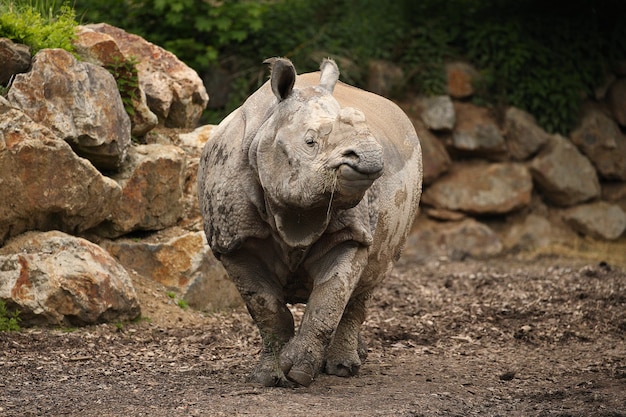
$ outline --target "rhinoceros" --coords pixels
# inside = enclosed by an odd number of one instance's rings
[[[399,257],[414,219],[421,193],[422,177],[421,147],[413,125],[400,108],[387,99],[338,81],[339,69],[332,59],[322,61],[320,72],[297,75],[293,64],[286,58],[271,58],[271,78],[219,124],[204,148],[199,165],[198,192],[206,236],[213,253],[221,262],[240,293],[261,335],[262,346],[259,363],[251,375],[252,379],[266,386],[309,386],[320,371],[341,376],[352,376],[358,372],[366,353],[360,334],[368,298]],[[288,303],[307,303],[297,333]]]

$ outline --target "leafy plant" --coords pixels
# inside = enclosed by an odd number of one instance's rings
[[[20,329],[19,323],[21,320],[19,317],[19,311],[15,310],[13,313],[9,313],[7,309],[4,301],[0,300],[0,331],[19,331]]]
[[[235,0],[229,1],[207,0],[75,0],[75,7],[87,21],[108,23],[124,28],[168,49],[202,75],[216,67],[230,74],[230,92],[224,108],[214,110],[209,120],[216,122],[237,106],[267,78],[259,65],[268,56],[287,56],[301,72],[318,69],[320,55],[345,60],[341,79],[365,88],[367,62],[373,59],[385,59],[399,64],[407,75],[407,93],[440,94],[445,92],[444,62],[455,59],[467,60],[478,68],[481,74],[474,100],[482,104],[496,107],[512,105],[529,111],[547,131],[567,134],[576,120],[583,97],[590,94],[614,63],[626,59],[626,3],[622,0],[571,0],[566,8],[557,3],[537,0],[420,0],[396,0],[383,4],[378,0]]]
[[[199,71],[211,63],[216,62],[222,51],[230,46],[243,42],[252,33],[260,29],[262,25],[261,15],[267,6],[266,1],[246,0],[220,1],[214,0],[129,0],[114,2],[107,0],[74,0],[74,7],[79,10],[84,21],[97,23],[103,21],[144,37],[148,40],[169,50],[192,67]]]
[[[138,75],[136,67],[137,61],[135,58],[127,59],[115,56],[109,64],[105,65],[105,68],[114,76],[126,112],[132,117],[135,113],[133,103],[140,100],[140,93]]]
[[[0,37],[6,37],[16,42],[25,44],[30,47],[33,54],[44,48],[60,48],[72,52],[73,48],[72,41],[75,37],[75,29],[78,24],[75,19],[75,10],[65,3],[59,6],[54,1],[36,0],[0,0]]]
[[[187,301],[183,299],[179,299],[181,300],[178,300],[177,304],[181,309],[186,310],[189,308],[189,305]]]

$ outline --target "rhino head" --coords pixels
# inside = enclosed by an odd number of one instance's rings
[[[339,76],[338,66],[331,60],[325,60],[321,66],[320,81],[318,85],[295,89],[296,72],[291,62],[285,59],[271,59],[272,68],[270,81],[271,89],[277,100],[271,108],[252,141],[249,153],[249,161],[256,172],[270,210],[275,219],[277,228],[287,243],[297,246],[307,245],[319,236],[328,223],[331,209],[347,209],[356,206],[376,179],[383,174],[383,148],[370,132],[363,113],[355,108],[347,107],[342,108],[332,93]]]

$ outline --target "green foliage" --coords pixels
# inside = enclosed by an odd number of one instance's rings
[[[103,21],[139,35],[150,41],[167,49],[198,71],[217,60],[221,49],[242,42],[262,26],[261,16],[267,3],[254,0],[234,0],[228,1],[206,0],[127,0],[112,2],[108,0],[75,0],[74,5],[81,15],[84,23],[98,23]]]
[[[73,48],[72,41],[75,37],[75,29],[78,24],[75,19],[75,14],[73,9],[65,3],[58,7],[55,1],[35,0],[0,0],[0,37],[6,37],[16,42],[25,44],[30,47],[33,54],[44,48],[60,48],[72,52]]]
[[[189,308],[189,305],[187,301],[183,299],[179,299],[181,300],[178,300],[177,304],[181,309],[186,310]]]
[[[463,26],[463,36],[454,46],[460,51],[483,72],[483,80],[478,99],[486,102],[516,106],[532,113],[547,131],[567,134],[577,119],[583,95],[593,96],[593,90],[601,81],[610,68],[612,59],[625,59],[626,33],[617,36],[615,29],[623,31],[624,23],[614,19],[611,14],[618,11],[617,3],[611,7],[610,2],[601,2],[597,5],[585,0],[574,1],[564,10],[561,6],[530,0],[516,2],[486,1],[473,1],[475,7]]]
[[[7,309],[4,301],[0,300],[0,332],[11,331],[20,331],[19,321],[20,323],[19,312],[20,311],[16,310],[12,313],[9,313]]]
[[[626,59],[626,3],[622,0],[572,0],[567,5],[541,0],[397,0],[385,2],[378,0],[119,0],[75,0],[75,6],[85,21],[109,23],[126,29],[170,50],[202,75],[217,66],[231,74],[231,92],[227,105],[210,120],[215,122],[239,105],[245,97],[264,82],[266,73],[260,64],[266,57],[283,56],[290,58],[301,72],[316,70],[322,56],[328,56],[355,64],[342,64],[342,79],[358,86],[365,87],[367,62],[373,59],[386,59],[397,63],[405,70],[408,93],[440,94],[445,92],[444,63],[449,60],[460,59],[469,61],[481,71],[481,77],[474,100],[485,105],[498,106],[513,105],[531,112],[547,131],[567,134],[577,118],[582,97],[589,96],[615,62]]]
[[[136,67],[137,63],[137,60],[133,58],[129,59],[125,59],[121,57],[114,57],[111,62],[105,66],[105,67],[115,78],[125,110],[130,116],[134,115],[135,111],[132,103],[140,100],[140,93],[138,75]]]

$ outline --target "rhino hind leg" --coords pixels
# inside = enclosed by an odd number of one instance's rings
[[[367,348],[360,334],[360,328],[365,318],[367,293],[356,296],[352,299],[347,306],[337,329],[337,331],[327,351],[324,372],[328,374],[346,377],[357,375],[362,364],[365,360],[367,356]]]

